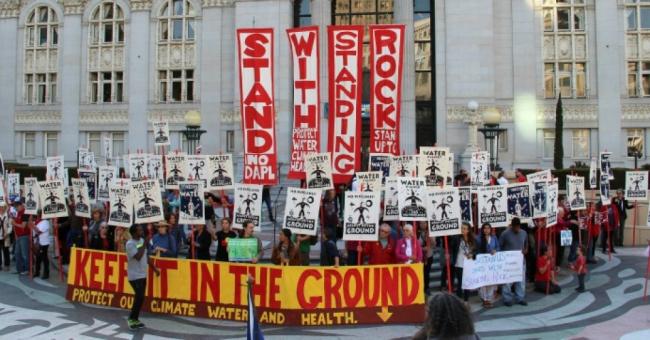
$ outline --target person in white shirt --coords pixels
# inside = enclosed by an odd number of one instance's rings
[[[506,179],[504,171],[500,171],[498,175],[497,182],[498,185],[506,185],[508,184],[508,180]]]
[[[0,261],[0,265],[4,264],[4,270],[9,272],[10,262],[10,256],[11,236],[10,236],[13,231],[11,220],[7,210],[7,206],[4,204],[0,206]]]
[[[49,278],[49,270],[50,268],[48,256],[48,248],[50,244],[50,221],[46,219],[41,219],[41,212],[39,209],[38,214],[38,219],[39,221],[34,229],[34,233],[37,235],[38,249],[34,276],[36,277],[40,275],[40,270],[42,264],[43,267],[43,274],[41,278],[45,280]]]

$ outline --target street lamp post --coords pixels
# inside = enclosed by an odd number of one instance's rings
[[[199,112],[193,110],[187,112],[184,118],[186,125],[186,129],[181,132],[185,135],[187,142],[187,154],[189,155],[194,154],[201,137],[206,131],[201,129],[201,116]]]
[[[500,170],[500,166],[498,164],[498,135],[507,129],[500,128],[499,125],[501,121],[501,115],[498,110],[493,108],[485,111],[483,114],[483,120],[484,124],[482,128],[478,129],[484,136],[486,142],[489,146],[490,156],[490,167],[492,171]]]

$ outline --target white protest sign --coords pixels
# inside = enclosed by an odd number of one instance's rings
[[[106,202],[110,200],[110,194],[109,187],[113,184],[114,180],[118,178],[118,172],[117,167],[111,166],[100,166],[98,169],[98,179],[97,196],[97,200]]]
[[[109,186],[110,211],[108,224],[112,226],[123,227],[129,228],[133,222],[133,201],[131,193],[131,183],[129,179],[117,179]]]
[[[384,191],[384,202],[383,221],[395,221],[399,220],[398,196],[397,179],[396,177],[388,177],[385,182]]]
[[[65,198],[63,181],[57,180],[51,180],[51,181],[38,182],[39,188],[39,195],[40,205],[42,208],[42,219],[50,219],[68,216],[68,212]]]
[[[105,162],[105,165],[108,165],[110,160],[114,157],[112,156],[113,152],[113,142],[111,137],[103,137],[102,140],[102,146],[103,154]]]
[[[305,172],[307,188],[314,189],[321,189],[326,190],[333,189],[333,183],[331,162],[330,153],[310,153],[304,156],[304,160]]]
[[[233,228],[238,229],[243,229],[243,224],[248,221],[253,222],[255,226],[254,230],[259,232],[261,229],[261,221],[262,197],[263,185],[235,184],[234,189],[235,200],[234,205],[234,211]]]
[[[47,166],[46,175],[46,179],[51,180],[57,180],[64,181],[64,171],[65,173],[64,164],[64,156],[54,156],[52,157],[47,157],[46,162],[46,168]]]
[[[559,210],[558,208],[559,188],[557,181],[554,181],[548,184],[547,200],[548,214],[547,213],[546,227],[554,226],[557,222]]]
[[[471,187],[459,187],[459,196],[461,212],[461,220],[469,223],[473,225],[472,201]]]
[[[490,181],[489,154],[488,152],[484,151],[477,152],[473,152],[471,157],[470,164],[470,178],[472,187],[483,186],[489,185]]]
[[[648,201],[648,171],[626,171],[625,192],[625,199],[629,201]]]
[[[543,218],[547,216],[548,212],[547,198],[548,192],[548,181],[533,181],[530,186],[532,191],[532,203],[533,218]]]
[[[569,204],[570,210],[581,210],[586,209],[585,189],[584,184],[584,178],[580,176],[566,176],[567,186],[567,200]]]
[[[523,220],[529,220],[532,216],[532,207],[530,193],[530,186],[526,183],[512,183],[507,186],[507,188],[508,221],[515,217],[517,217]]]
[[[561,230],[560,237],[560,245],[563,246],[570,246],[572,243],[572,234],[571,230]]]
[[[284,223],[284,227],[290,229],[294,234],[316,236],[317,234],[320,208],[321,189],[303,189],[290,187],[287,192],[287,196],[285,204]]]
[[[90,202],[86,180],[82,179],[72,178],[72,184],[74,200],[75,215],[79,217],[86,218],[91,218],[90,207]]]
[[[548,170],[540,171],[526,175],[527,182],[532,183],[536,181],[551,181],[552,179],[552,175],[551,170],[547,169]]]
[[[369,164],[368,171],[381,171],[383,179],[385,183],[385,178],[390,176],[390,167],[392,156],[391,154],[377,153],[369,153]]]
[[[589,186],[592,190],[597,188],[598,181],[597,176],[597,169],[598,171],[597,161],[594,156],[593,158],[592,156],[590,163],[589,180]]]
[[[188,177],[187,167],[186,160],[186,156],[181,154],[170,154],[165,156],[166,162],[166,166],[165,181],[167,189],[178,189],[178,183],[182,181],[186,181]]]
[[[524,280],[523,263],[523,255],[521,251],[502,251],[493,255],[489,254],[477,254],[475,260],[465,259],[463,263],[463,267],[462,288],[471,290],[485,286],[498,285],[515,282],[520,282]]]
[[[185,159],[186,159],[187,173],[187,179],[194,181],[200,181],[203,185],[204,188],[207,188],[209,174],[210,172],[208,168],[207,155],[187,155]]]
[[[148,154],[147,169],[148,179],[153,179],[158,180],[161,190],[164,190],[164,185],[163,162],[163,157],[164,156],[160,155]]]
[[[380,201],[380,192],[355,192],[345,191],[345,202],[343,226],[343,240],[350,241],[376,241],[378,238]]]
[[[508,212],[507,195],[507,188],[503,185],[496,185],[498,186],[477,187],[478,205],[478,213],[479,225],[483,225],[485,223],[490,223],[492,227],[504,227],[508,225],[507,212]]]
[[[179,183],[179,196],[180,200],[179,213],[179,217],[178,224],[199,225],[205,225],[205,220],[204,215],[205,211],[204,204],[204,195],[203,184],[198,181],[184,181]]]
[[[159,121],[157,122],[153,122],[153,126],[154,140],[156,146],[165,146],[170,145],[170,138],[169,127],[168,122],[164,121]]]
[[[358,181],[358,185],[359,191],[364,192],[371,192],[376,191],[381,192],[382,188],[382,172],[378,171],[371,171],[369,172],[357,172],[356,175]]]
[[[610,178],[613,178],[607,175],[608,174],[601,173],[600,180],[600,199],[602,204],[605,205],[609,205],[610,203]]]
[[[96,165],[94,152],[89,151],[84,149],[79,149],[78,154],[78,167],[84,169],[90,170],[94,169]]]
[[[85,181],[87,186],[88,196],[91,204],[95,204],[97,197],[97,173],[93,170],[84,170],[78,169],[78,174],[79,178]]]
[[[447,182],[447,176],[450,172],[451,167],[449,156],[450,153],[449,148],[443,147],[420,147],[420,150],[418,164],[418,176],[425,179],[427,187],[437,187],[444,186]]]
[[[16,197],[17,198],[21,197],[20,188],[20,174],[18,173],[10,173],[8,174],[7,175],[7,188],[9,199],[13,201]]]
[[[39,208],[39,191],[38,182],[37,178],[33,177],[27,177],[24,179],[25,193],[25,214],[30,215],[36,215]]]
[[[389,171],[390,177],[413,177],[417,176],[418,166],[418,156],[414,155],[402,155],[398,156],[393,156],[391,159]]]
[[[442,189],[433,187],[428,189],[427,196],[428,214],[429,218],[428,222],[429,226],[429,237],[456,235],[461,233],[461,208],[458,188],[452,187]]]
[[[398,198],[399,218],[400,221],[427,221],[428,219],[426,208],[427,205],[425,201],[427,189],[425,180],[423,178],[411,177],[399,177],[397,180]]]
[[[164,221],[164,215],[162,203],[162,199],[159,184],[157,180],[144,180],[136,182],[131,182],[131,192],[134,204],[135,218],[135,223],[153,223],[161,221]]]
[[[132,182],[140,181],[144,180],[147,175],[147,168],[148,154],[131,154],[128,156],[129,172],[130,178]]]
[[[601,174],[601,179],[603,174],[605,174],[606,175],[608,180],[613,180],[613,172],[611,166],[611,159],[612,153],[610,152],[601,152],[599,155],[599,162]]]
[[[234,177],[232,155],[230,154],[221,154],[219,155],[210,155],[207,159],[210,171],[208,185],[209,190],[225,190],[232,189]]]

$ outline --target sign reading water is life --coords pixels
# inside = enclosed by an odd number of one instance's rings
[[[475,260],[464,260],[462,289],[474,289],[485,286],[492,285],[496,285],[521,281],[523,280],[523,255],[521,251],[503,251],[493,255],[489,254],[481,254],[477,255]]]

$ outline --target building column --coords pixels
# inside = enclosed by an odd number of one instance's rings
[[[149,51],[150,41],[150,27],[152,24],[150,17],[151,1],[130,1],[131,10],[129,28],[127,56],[128,74],[127,72],[128,90],[128,143],[127,149],[133,152],[148,145],[148,134],[145,132],[150,129],[148,116],[149,86],[150,78],[149,74],[150,64],[150,55]]]
[[[320,139],[321,151],[327,150],[328,119],[329,113],[326,114],[326,105],[329,101],[328,96],[327,54],[328,52],[327,39],[327,26],[331,24],[332,13],[331,0],[311,0],[311,6],[312,24],[319,27],[319,39],[320,81],[320,106],[321,110],[320,133]]]
[[[203,149],[202,153],[209,154],[225,153],[225,144],[220,143],[225,139],[221,139],[221,116],[222,112],[221,101],[221,82],[224,81],[220,71],[220,62],[222,54],[222,41],[224,37],[222,29],[222,15],[223,9],[221,3],[217,2],[204,1],[202,9],[201,29],[200,33],[201,45],[201,49],[199,55],[201,73],[200,78],[200,96],[201,104],[200,108],[202,120],[202,128],[207,131],[204,137]]]
[[[15,131],[13,128],[15,120],[16,98],[17,78],[16,80],[17,59],[22,55],[22,51],[17,50],[17,35],[19,6],[19,2],[11,3],[5,2],[0,5],[0,46],[4,46],[0,50],[0,88],[0,116],[0,120],[5,127],[2,131],[3,135],[3,143],[0,143],[0,153],[5,161],[17,159],[16,155],[20,153],[21,143],[16,144],[12,141],[18,140],[15,135]]]
[[[61,97],[61,112],[62,116],[58,144],[58,153],[63,156],[68,165],[77,164],[77,152],[79,145],[79,122],[80,114],[81,73],[82,19],[82,15],[86,1],[72,0],[63,0],[64,13],[61,42],[62,46],[61,50],[63,62],[59,72],[61,79],[61,85],[60,89]]]
[[[514,97],[513,114],[514,127],[513,132],[514,140],[511,144],[514,150],[513,167],[536,167],[539,163],[536,156],[537,141],[536,136],[537,123],[536,82],[537,78],[536,71],[540,68],[535,64],[538,59],[536,54],[539,49],[535,47],[540,45],[539,32],[535,28],[538,23],[535,17],[533,0],[512,1],[512,36],[513,41],[512,46],[517,46],[513,50],[513,93]]]
[[[405,32],[403,64],[402,91],[400,126],[400,148],[408,154],[412,154],[416,153],[416,127],[415,100],[415,80],[414,39],[414,16],[413,1],[400,1],[398,5],[397,2],[394,7],[394,23],[399,24],[404,24],[406,27]],[[435,34],[435,28],[431,27],[431,34]]]
[[[618,20],[619,9],[616,1],[599,2],[595,7],[596,27],[596,52],[597,58],[589,58],[597,62],[596,72],[598,88],[598,103],[599,151],[612,151],[614,162],[622,162],[626,160],[626,155],[620,152],[625,149],[620,147],[621,135],[621,121],[622,117],[621,106],[621,81],[621,68],[616,66],[620,64],[619,50],[623,44],[621,30],[623,29]]]

